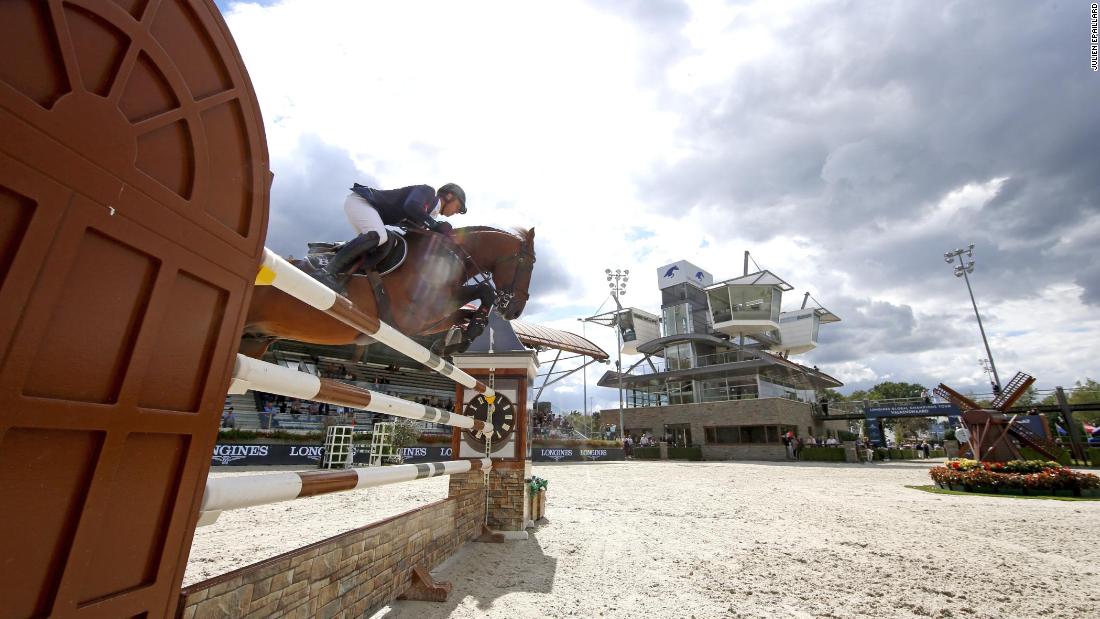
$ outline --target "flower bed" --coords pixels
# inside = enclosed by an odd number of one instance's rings
[[[1100,496],[1100,478],[1093,474],[1076,472],[1055,462],[1035,460],[1019,460],[1007,462],[983,462],[963,459],[950,462],[946,465],[930,469],[929,474],[938,487],[973,492],[1034,495]]]

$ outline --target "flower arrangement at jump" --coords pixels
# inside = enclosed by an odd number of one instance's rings
[[[980,462],[973,460],[962,459],[949,462],[944,466],[930,468],[929,475],[939,488],[971,492],[1024,495],[1091,496],[1100,497],[1100,477],[1093,474],[1078,472],[1052,461],[1028,460],[1015,460],[1007,462]]]

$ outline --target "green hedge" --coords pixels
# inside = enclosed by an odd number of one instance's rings
[[[670,447],[668,450],[668,459],[679,460],[702,461],[702,447]]]
[[[1088,451],[1089,459],[1092,466],[1100,467],[1100,448],[1089,448]]]
[[[1029,447],[1021,447],[1020,451],[1023,460],[1035,460],[1046,461],[1050,459]],[[1068,449],[1062,449],[1055,461],[1064,466],[1069,466],[1071,463],[1071,455]]]
[[[804,447],[800,453],[801,459],[805,461],[826,461],[845,462],[845,449],[841,448],[819,447]]]
[[[894,449],[876,448],[874,451],[876,460],[884,460],[888,458],[892,460],[914,460],[918,459],[917,449]]]
[[[638,447],[633,450],[633,457],[637,459],[650,459],[655,460],[660,459],[660,447]]]

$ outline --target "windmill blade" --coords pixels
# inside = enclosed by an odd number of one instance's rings
[[[1000,411],[1004,412],[1023,395],[1030,386],[1035,382],[1035,378],[1023,372],[1018,372],[1002,390],[992,402],[992,407]]]
[[[933,392],[938,398],[954,403],[961,411],[972,410],[980,410],[981,408],[978,404],[942,383],[935,388]]]

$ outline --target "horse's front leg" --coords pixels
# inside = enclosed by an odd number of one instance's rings
[[[496,295],[495,289],[489,283],[485,282],[477,284],[467,285],[461,287],[458,295],[460,303],[464,305],[474,300],[480,300],[480,306],[476,311],[487,316],[491,310],[495,301]]]
[[[488,317],[495,299],[495,291],[492,286],[487,283],[468,285],[461,287],[458,297],[459,302],[464,306],[474,300],[479,300],[481,304],[477,309],[461,308],[452,317],[453,324],[461,330],[461,340],[449,343],[444,350],[444,354],[448,356],[456,352],[464,352],[469,346],[484,330],[488,322]]]

